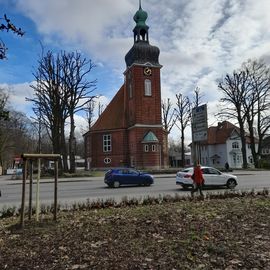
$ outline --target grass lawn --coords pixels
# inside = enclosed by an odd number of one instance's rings
[[[7,269],[123,269],[251,269],[270,269],[270,200],[269,195],[263,196],[256,195],[236,198],[196,200],[184,200],[177,202],[166,202],[150,205],[140,205],[124,207],[60,212],[56,223],[52,221],[52,214],[41,215],[41,222],[27,221],[23,230],[16,229],[14,225],[19,221],[18,217],[13,217],[0,219],[0,269]]]

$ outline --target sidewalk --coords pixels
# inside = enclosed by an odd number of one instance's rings
[[[58,182],[78,182],[87,181],[98,180],[102,180],[105,178],[100,176],[98,177],[76,177],[58,178]],[[22,183],[22,179],[12,179],[12,176],[10,175],[4,175],[0,176],[0,185],[2,184],[9,185],[16,184],[20,184]],[[40,183],[49,183],[54,182],[54,178],[41,178],[40,181]],[[34,176],[33,180],[34,184],[36,182],[36,178]],[[29,183],[29,178],[25,181],[28,183]]]

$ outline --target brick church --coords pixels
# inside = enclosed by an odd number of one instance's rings
[[[126,166],[138,168],[140,169],[145,168],[160,169],[168,166],[168,159],[167,132],[162,128],[161,109],[161,97],[160,74],[161,65],[159,63],[159,48],[155,46],[150,45],[149,40],[148,26],[146,25],[147,13],[142,9],[140,4],[139,9],[134,16],[134,20],[137,24],[133,30],[134,36],[134,44],[125,57],[126,67],[124,74],[124,83],[106,108],[89,131],[84,135],[86,159],[88,169],[93,168],[119,167]]]

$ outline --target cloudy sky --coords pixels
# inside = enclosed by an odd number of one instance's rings
[[[204,102],[208,103],[209,124],[215,124],[214,114],[218,108],[217,104],[220,94],[217,88],[217,80],[236,69],[245,61],[250,58],[264,58],[266,62],[270,64],[270,15],[270,0],[168,0],[164,1],[152,0],[142,0],[142,7],[148,14],[147,23],[150,27],[149,34],[150,43],[160,48],[160,62],[163,66],[161,73],[162,97],[174,100],[175,94],[180,92],[188,95],[198,86],[204,95]],[[123,83],[125,66],[124,57],[133,44],[133,35],[132,30],[135,25],[132,17],[138,9],[138,0],[78,0],[74,1],[64,0],[0,0],[0,10],[10,18],[14,24],[26,31],[25,37],[21,38],[11,34],[1,33],[1,38],[8,48],[8,60],[0,61],[0,86],[9,88],[13,107],[31,115],[31,104],[25,102],[25,97],[33,95],[29,85],[33,80],[33,75],[41,49],[41,44],[47,49],[56,52],[61,50],[72,51],[80,51],[86,58],[90,59],[97,65],[89,79],[98,79],[96,94],[103,95],[102,101],[107,104]],[[177,137],[177,130],[172,133]]]

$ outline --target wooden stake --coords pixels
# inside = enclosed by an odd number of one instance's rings
[[[21,216],[20,223],[22,229],[24,226],[24,220],[25,204],[25,190],[27,174],[27,161],[28,160],[24,159],[23,168],[23,178],[22,189],[22,193],[21,210]]]
[[[32,214],[32,195],[33,179],[33,160],[30,160],[30,175],[29,190],[29,206],[28,219],[31,220]]]
[[[55,174],[54,189],[54,219],[56,222],[57,218],[57,196],[58,190],[57,186],[58,180],[58,160],[55,160]]]
[[[39,221],[40,205],[40,201],[39,196],[40,198],[39,194],[40,196],[40,166],[41,168],[40,163],[40,158],[38,158],[38,170],[37,179],[36,194],[36,221]]]

